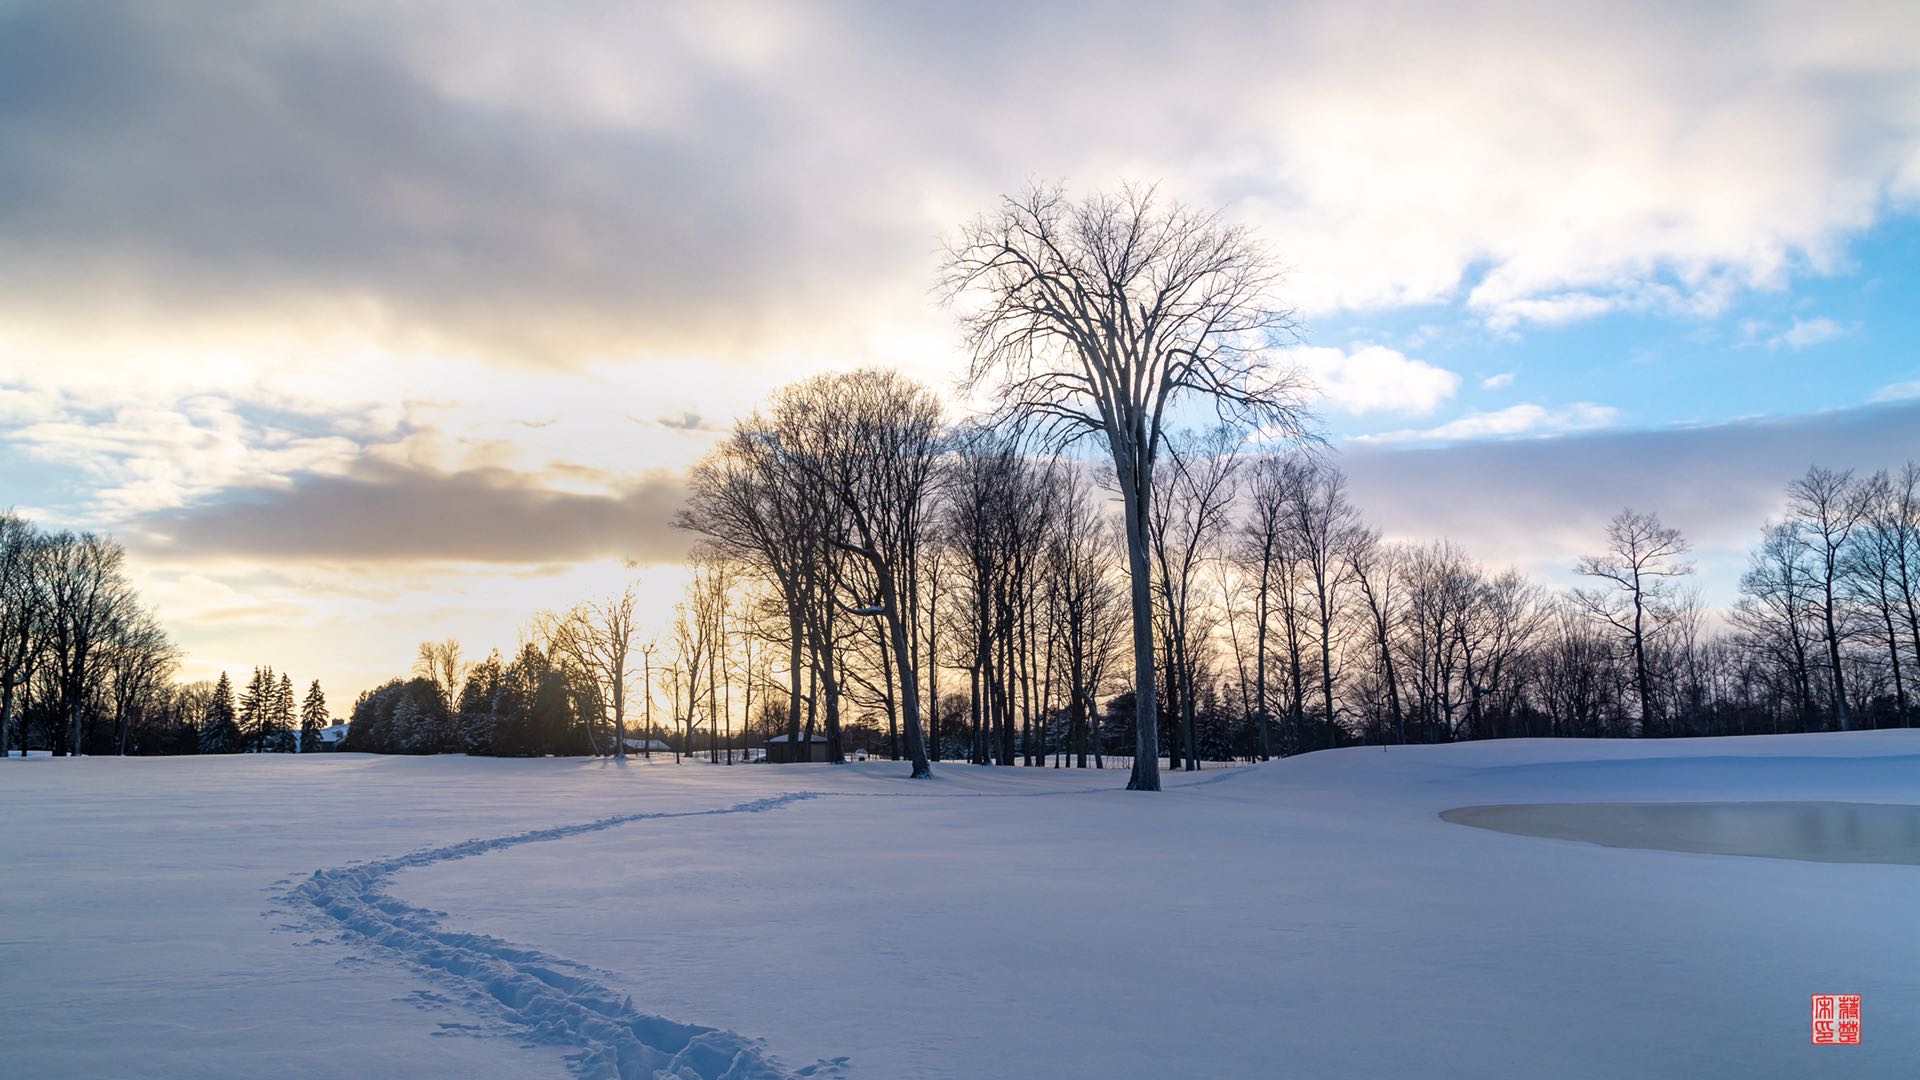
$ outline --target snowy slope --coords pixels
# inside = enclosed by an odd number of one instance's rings
[[[360,757],[35,761],[0,767],[0,1014],[0,1076],[637,1076],[669,1065],[688,1076],[1007,1077],[1364,1076],[1911,1076],[1920,1044],[1920,868],[1623,849],[1469,829],[1436,817],[1453,806],[1539,802],[1818,800],[1920,803],[1920,732],[1647,743],[1530,742],[1337,751],[1251,768],[1177,776],[1159,797],[1119,793],[1120,773],[942,767],[932,783],[908,783],[891,762],[832,768]],[[1866,1046],[1808,1046],[1809,994],[1863,993]]]

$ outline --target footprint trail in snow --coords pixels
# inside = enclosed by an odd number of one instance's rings
[[[490,936],[455,932],[442,927],[440,914],[404,903],[386,892],[387,880],[397,871],[465,858],[520,845],[564,838],[646,820],[764,812],[816,797],[816,793],[790,793],[712,810],[636,813],[488,839],[479,839],[339,868],[318,870],[287,892],[288,900],[310,906],[354,939],[388,951],[402,961],[431,972],[495,1006],[510,1024],[535,1038],[580,1047],[567,1058],[575,1073],[587,1080],[787,1080],[840,1075],[846,1059],[819,1062],[795,1070],[783,1066],[758,1041],[731,1031],[678,1022],[637,1010],[630,999],[601,984],[580,966]]]
[[[584,1080],[802,1080],[843,1075],[847,1060],[843,1057],[791,1070],[767,1054],[762,1042],[731,1031],[682,1023],[636,1010],[630,998],[595,981],[592,972],[577,964],[490,936],[451,931],[440,924],[445,915],[407,904],[386,892],[387,880],[397,871],[460,859],[522,845],[566,838],[643,821],[766,812],[814,798],[1030,798],[1110,793],[1111,786],[1014,793],[792,792],[707,810],[642,812],[454,844],[317,872],[287,891],[286,900],[317,912],[351,939],[368,944],[450,982],[533,1038],[580,1047],[567,1061]],[[1247,770],[1229,769],[1178,788],[1207,786],[1233,778]]]

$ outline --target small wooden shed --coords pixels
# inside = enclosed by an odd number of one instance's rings
[[[810,737],[803,735],[796,743],[784,734],[767,739],[766,758],[767,763],[804,763],[808,762],[823,763],[828,761],[828,739],[823,735],[816,734]]]

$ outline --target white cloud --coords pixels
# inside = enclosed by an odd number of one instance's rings
[[[1837,322],[1824,316],[1804,320],[1796,316],[1789,327],[1771,337],[1766,344],[1769,350],[1785,347],[1797,350],[1830,341],[1845,335],[1848,331]]]
[[[42,417],[0,434],[22,457],[72,467],[88,478],[90,489],[78,516],[113,522],[118,516],[177,506],[193,498],[236,485],[278,483],[294,473],[338,471],[360,451],[355,441],[336,434],[309,434],[251,418],[225,398],[203,395],[165,404],[127,404],[105,411],[87,410],[68,404],[49,409]]]
[[[1391,348],[1365,344],[1348,351],[1331,347],[1301,347],[1289,350],[1287,355],[1317,387],[1328,404],[1342,412],[1358,415],[1375,412],[1386,412],[1417,416],[1429,414],[1455,395],[1461,378],[1455,373],[1407,356]]]
[[[1470,440],[1552,435],[1608,427],[1617,420],[1619,413],[1614,407],[1583,402],[1559,407],[1550,407],[1532,403],[1516,405],[1489,412],[1475,412],[1429,429],[1408,429],[1360,437],[1354,441],[1364,443],[1451,442]]]
[[[0,323],[87,329],[113,324],[264,323],[293,340],[333,324],[385,345],[423,341],[553,363],[721,344],[744,354],[819,335],[823,352],[869,333],[875,320],[925,316],[929,239],[1031,177],[1066,177],[1078,192],[1137,176],[1256,224],[1291,271],[1289,298],[1308,314],[1468,299],[1496,330],[1567,322],[1622,308],[1713,314],[1740,295],[1836,266],[1843,243],[1920,185],[1920,8],[1864,1],[1822,4],[1817,18],[1785,8],[1454,5],[1092,7],[1009,4],[994,13],[909,6],[880,19],[857,8],[694,10],[579,4],[562,15],[509,9],[479,21],[460,3],[225,12],[214,35],[192,9],[158,8],[103,21],[70,4],[27,9],[27,39],[53,43],[34,90],[0,112],[36,135],[0,218]],[[338,117],[322,139],[306,137],[287,115]],[[123,93],[95,93],[107,63]]]
[[[1870,398],[1870,402],[1879,403],[1920,399],[1920,380],[1910,380],[1885,386],[1874,392]]]
[[[1599,315],[1623,307],[1620,298],[1599,296],[1586,293],[1571,293],[1542,297],[1504,297],[1488,294],[1488,286],[1484,284],[1474,290],[1468,299],[1469,305],[1487,312],[1486,321],[1490,328],[1499,332],[1513,331],[1523,324],[1557,326]]]
[[[1511,386],[1515,380],[1515,374],[1511,372],[1502,372],[1483,378],[1480,385],[1483,390],[1493,390],[1505,388]]]

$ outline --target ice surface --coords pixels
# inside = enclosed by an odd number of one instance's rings
[[[1920,868],[1626,849],[1464,828],[1440,820],[1441,810],[1489,804],[1707,802],[1920,804],[1920,732],[1646,743],[1526,741],[1326,752],[1255,768],[1173,775],[1159,796],[1120,792],[1125,773],[939,765],[933,781],[911,782],[889,761],[838,767],[363,757],[14,761],[0,771],[0,1075],[34,1077],[532,1077],[665,1075],[759,1077],[838,1072],[847,1077],[1621,1077],[1908,1077],[1920,1055]],[[1863,993],[1863,1047],[1810,1047],[1807,1008],[1811,993]]]
[[[1602,803],[1528,804],[1464,807],[1442,812],[1446,821],[1520,835],[1584,841],[1616,847],[1839,862],[1920,865],[1920,805],[1790,801],[1719,803]]]

